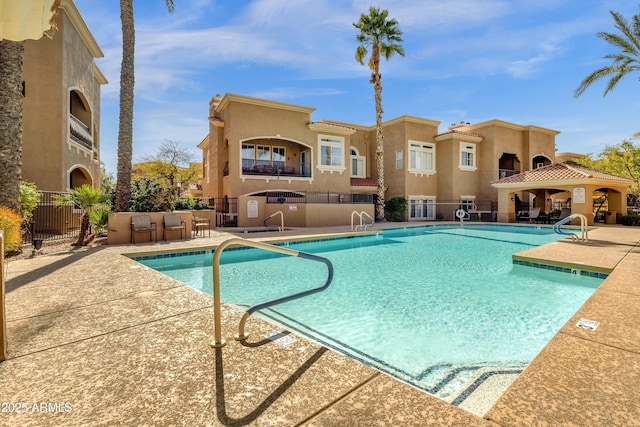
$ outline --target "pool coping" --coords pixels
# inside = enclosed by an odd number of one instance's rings
[[[567,242],[519,255],[543,262],[588,265],[611,272],[594,294],[515,381],[482,419],[371,369],[327,352],[315,357],[321,348],[301,341],[283,349],[271,344],[248,348],[232,342],[223,349],[225,374],[237,379],[224,385],[227,406],[206,399],[206,392],[218,397],[218,384],[208,384],[201,367],[190,365],[191,358],[200,358],[215,370],[216,356],[204,348],[211,337],[209,300],[143,269],[133,269],[133,261],[116,255],[187,248],[183,243],[115,247],[60,256],[45,256],[9,264],[8,280],[12,282],[7,297],[8,308],[16,308],[8,320],[12,351],[19,354],[0,365],[0,394],[4,401],[74,398],[74,413],[0,414],[9,425],[36,425],[53,422],[60,425],[79,425],[99,418],[116,423],[193,422],[197,424],[224,425],[235,413],[261,414],[245,424],[314,425],[429,425],[534,425],[557,424],[590,425],[634,425],[640,418],[635,398],[640,392],[638,383],[629,379],[640,376],[640,338],[632,326],[639,313],[640,290],[633,280],[640,269],[640,230],[627,227],[597,227],[588,245]],[[88,305],[81,293],[92,297],[106,289],[123,293],[118,299],[99,299]],[[250,330],[258,339],[274,326],[254,318]],[[598,320],[601,326],[594,332],[574,327],[580,317]],[[71,300],[77,296],[78,304],[51,312],[54,301]],[[154,390],[162,390],[183,405],[173,405]],[[227,323],[240,314],[226,306]],[[101,389],[101,383],[115,381],[120,387]],[[188,376],[188,390],[178,387],[182,376]],[[242,377],[247,387],[252,381],[265,388],[241,388]],[[272,391],[282,391],[273,396],[269,407],[262,406]],[[298,234],[327,233],[321,230],[299,230]],[[250,357],[246,362],[252,370],[240,369],[242,358]],[[91,278],[78,277],[77,272],[91,270]],[[162,356],[178,352],[178,362]],[[589,354],[589,363],[579,363],[583,354]],[[216,245],[202,239],[198,245]],[[233,326],[229,326],[225,336],[233,334]],[[181,346],[175,347],[176,337],[180,338]],[[186,325],[190,325],[189,333],[184,335]],[[82,363],[72,370],[68,365]]]

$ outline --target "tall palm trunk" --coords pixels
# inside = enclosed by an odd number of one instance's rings
[[[21,162],[22,140],[22,111],[23,105],[22,82],[24,43],[5,40],[0,41],[0,206],[4,206],[19,212],[20,200]]]
[[[120,108],[118,140],[118,152],[117,175],[115,204],[114,208],[116,212],[128,211],[131,191],[131,182],[133,122],[134,88],[135,83],[134,66],[135,33],[133,7],[133,0],[120,0],[123,47],[120,81]]]
[[[371,78],[371,83],[373,83],[376,114],[376,152],[377,190],[376,221],[384,221],[385,217],[385,197],[386,187],[384,173],[384,138],[382,124],[382,117],[383,113],[382,102],[382,91],[381,76],[379,72],[380,55],[378,45],[374,42],[372,51],[371,64],[373,67],[373,72]]]

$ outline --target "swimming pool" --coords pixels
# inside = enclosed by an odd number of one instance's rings
[[[563,238],[548,228],[490,225],[432,226],[385,230],[380,235],[287,244],[292,249],[317,254],[330,259],[334,266],[334,281],[326,291],[258,312],[273,322],[372,366],[439,397],[451,400],[460,394],[468,383],[481,372],[509,373],[521,371],[602,282],[602,278],[568,274],[564,272],[514,265],[511,254]],[[254,249],[229,250],[222,253],[220,271],[222,300],[231,304],[246,306],[321,285],[326,278],[326,268],[323,264]],[[211,264],[212,252],[192,255],[138,259],[144,264],[204,292],[212,293]]]

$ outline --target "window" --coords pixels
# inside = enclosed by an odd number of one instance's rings
[[[475,196],[462,196],[460,200],[460,204],[459,209],[463,209],[467,212],[469,212],[476,211],[475,198]]]
[[[337,170],[344,170],[343,152],[344,138],[338,137],[318,135],[319,166],[320,169]]]
[[[430,174],[435,173],[435,145],[433,144],[409,141],[409,170],[413,172]]]
[[[366,163],[366,160],[364,156],[360,156],[358,150],[352,147],[351,147],[350,151],[351,163],[351,176],[356,177],[366,177],[365,167]]]
[[[435,220],[436,216],[435,210],[436,204],[435,205],[436,200],[435,197],[429,196],[409,196],[409,221],[431,220]]]
[[[252,169],[255,164],[255,146],[252,144],[242,144],[242,166],[243,170]]]
[[[462,142],[460,144],[460,169],[469,170],[476,170],[476,148],[475,144]]]
[[[403,151],[402,149],[398,149],[397,151],[396,149],[396,169],[402,169],[403,167]]]
[[[271,161],[271,147],[269,146],[257,145],[256,150],[256,164],[259,165],[270,165]]]
[[[286,148],[282,146],[273,146],[272,149],[272,160],[274,164],[275,167],[279,167],[282,168],[285,166],[286,156]]]

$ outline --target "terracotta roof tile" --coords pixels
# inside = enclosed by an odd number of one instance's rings
[[[568,180],[586,178],[590,178],[598,180],[608,180],[617,181],[630,184],[634,182],[629,179],[606,173],[593,170],[578,166],[569,165],[565,163],[557,163],[525,172],[500,179],[491,183],[498,184],[506,184],[532,182],[553,181]]]
[[[364,178],[351,178],[351,186],[370,186],[377,187],[377,181],[376,179]]]
[[[445,135],[450,134],[457,134],[470,136],[477,137],[481,137],[481,135],[475,134],[476,133],[457,131],[459,130],[453,129],[448,130],[448,131],[440,133],[441,134],[436,135],[436,137]]]

